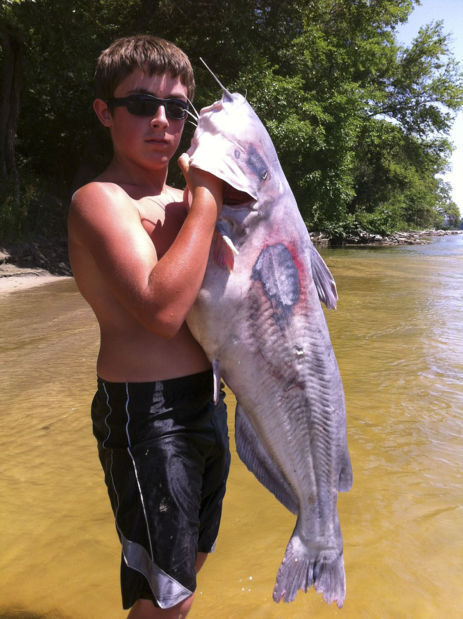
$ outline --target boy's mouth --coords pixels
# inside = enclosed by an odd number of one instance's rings
[[[145,140],[145,143],[150,146],[162,148],[167,147],[170,145],[169,140],[168,140],[164,138],[149,138]]]

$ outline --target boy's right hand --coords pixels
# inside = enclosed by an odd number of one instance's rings
[[[188,188],[194,200],[195,194],[204,190],[210,194],[214,200],[219,214],[222,206],[223,196],[223,181],[219,178],[205,171],[190,165],[190,160],[188,154],[184,153],[178,158],[178,164],[184,176]]]

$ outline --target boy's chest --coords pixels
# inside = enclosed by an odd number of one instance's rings
[[[159,199],[146,197],[138,202],[137,206],[140,216],[141,224],[152,240],[157,252],[158,259],[162,257],[172,244],[176,237],[186,217],[187,212],[183,203],[173,202],[164,205]]]

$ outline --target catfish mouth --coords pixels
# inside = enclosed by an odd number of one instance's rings
[[[231,185],[224,181],[223,199],[223,203],[232,206],[238,206],[247,204],[251,202],[255,202],[255,199],[247,193],[243,191],[239,190],[235,188]]]

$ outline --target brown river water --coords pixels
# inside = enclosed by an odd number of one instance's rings
[[[324,256],[337,281],[340,299],[338,309],[327,317],[346,392],[349,444],[354,470],[354,486],[349,493],[339,495],[339,510],[345,545],[347,596],[343,610],[326,604],[312,589],[289,604],[275,604],[271,597],[276,574],[295,520],[251,475],[234,454],[218,546],[199,575],[196,600],[189,617],[196,618],[403,618],[463,617],[463,235],[440,238],[429,245],[392,248],[325,250]],[[94,363],[99,335],[91,312],[77,292],[73,280],[68,278],[49,284],[0,296],[0,390],[2,406],[0,421],[0,618],[117,619],[125,616],[119,603],[119,548],[91,429],[89,407],[95,386]],[[231,438],[233,434],[233,397],[229,396]]]

